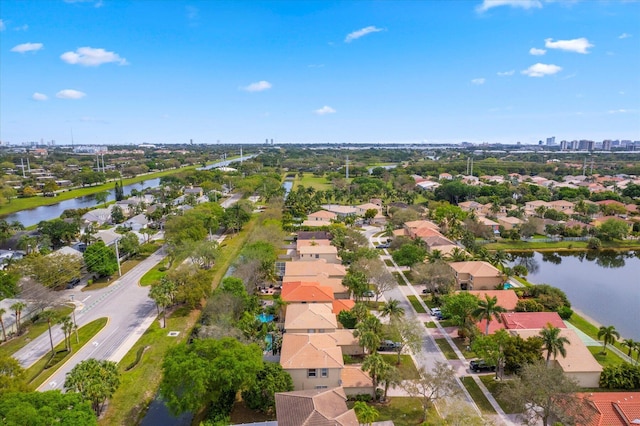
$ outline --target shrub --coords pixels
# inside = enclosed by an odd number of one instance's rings
[[[596,237],[592,237],[594,238],[589,239],[587,245],[588,249],[593,250],[600,250],[602,247],[602,243],[600,239]]]
[[[566,306],[563,306],[559,308],[557,312],[559,315],[563,320],[569,320],[571,317],[573,313],[573,310],[570,308]]]
[[[367,403],[372,401],[372,396],[369,394],[357,394],[356,396],[355,394],[354,400],[357,401],[367,402]]]
[[[624,363],[617,365],[604,367],[600,377],[600,387],[611,389],[621,389],[625,390],[640,389],[640,365],[634,366],[628,363]]]

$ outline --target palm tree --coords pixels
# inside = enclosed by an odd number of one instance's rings
[[[55,321],[56,317],[56,312],[55,312],[51,310],[45,310],[47,311],[43,311],[40,315],[40,318],[44,318],[47,322],[49,335],[50,339],[51,349],[52,350],[51,355],[52,359],[55,355],[55,350],[52,337],[52,332],[51,327],[52,321]]]
[[[387,363],[384,368],[378,371],[378,381],[384,385],[384,392],[382,397],[382,401],[386,401],[389,387],[391,386],[395,388],[398,385],[402,383],[402,379],[397,368],[392,365]]]
[[[16,322],[16,335],[20,335],[21,333],[21,317],[22,311],[27,305],[23,302],[16,302],[10,306],[10,309],[14,311],[15,312]]]
[[[380,312],[382,317],[389,317],[391,321],[393,321],[403,317],[405,313],[404,309],[400,305],[400,301],[395,299],[391,299],[383,305]]]
[[[548,366],[552,353],[555,360],[559,352],[564,357],[566,357],[566,350],[564,346],[566,344],[570,344],[569,340],[565,337],[560,335],[561,330],[548,323],[546,327],[542,329],[539,333],[543,341],[543,346],[547,352],[547,356],[546,361]]]
[[[378,384],[378,379],[381,372],[389,365],[379,353],[373,353],[366,357],[362,364],[362,370],[369,373],[372,379],[374,391],[374,394],[377,388]]]
[[[492,318],[494,318],[499,322],[501,322],[500,316],[499,314],[507,310],[497,304],[497,296],[489,297],[489,295],[485,294],[485,300],[480,300],[478,303],[478,308],[475,309],[472,315],[480,320],[486,320],[486,326],[485,335],[489,335],[489,329],[490,323]]]
[[[68,315],[59,319],[58,322],[60,325],[65,337],[65,347],[68,352],[71,352],[71,335],[74,328],[74,324],[72,320]]]
[[[616,340],[620,338],[620,334],[615,328],[612,324],[611,326],[601,326],[599,330],[597,335],[598,339],[603,338],[603,354],[606,354],[606,348],[607,344],[613,344]]]
[[[426,256],[430,264],[431,263],[435,263],[435,262],[444,260],[444,256],[442,252],[442,251],[435,249],[430,251],[429,251]]]
[[[628,356],[631,357],[632,351],[636,346],[637,341],[636,343],[634,340],[630,339],[624,339],[621,344],[622,346],[626,346],[628,349]]]
[[[467,261],[470,257],[468,253],[464,250],[458,247],[456,247],[450,252],[449,256],[449,260],[452,262],[458,262]]]
[[[377,420],[379,416],[379,412],[373,407],[369,405],[363,401],[357,401],[353,408],[356,414],[357,419],[360,424],[371,426],[373,422]]]
[[[637,363],[640,362],[640,341],[638,341],[636,342],[635,343],[636,357],[636,361]]]
[[[3,342],[7,340],[5,327],[4,322],[2,316],[6,313],[6,309],[2,308],[0,308],[0,326],[2,327],[3,337]]]

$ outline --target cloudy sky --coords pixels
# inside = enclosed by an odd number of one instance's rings
[[[2,0],[0,17],[0,140],[13,143],[54,139],[59,144],[70,143],[72,131],[76,143],[169,143],[193,141],[197,143],[262,143],[267,137],[278,142],[511,142],[534,143],[552,135],[559,139],[640,139],[640,2],[604,0],[335,1],[176,1],[74,0],[22,1]]]

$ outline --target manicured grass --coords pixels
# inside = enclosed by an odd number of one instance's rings
[[[449,360],[457,360],[459,359],[457,355],[453,349],[445,338],[438,338],[434,340],[438,346],[443,354],[444,354],[445,358]]]
[[[443,327],[452,327],[457,326],[454,321],[455,320],[449,319],[445,320],[441,320],[439,324]]]
[[[483,246],[488,250],[523,251],[582,251],[587,250],[588,241],[569,241],[547,242],[539,242],[533,241],[529,242],[521,241],[510,241],[506,242],[489,243]],[[602,248],[612,250],[633,250],[640,249],[640,242],[632,240],[630,241],[602,241]]]
[[[584,318],[574,312],[570,319],[568,321],[573,325],[589,336],[596,340],[600,340],[597,335],[599,330],[599,328],[589,322]],[[629,353],[628,352],[628,348],[621,345],[620,341],[615,341],[614,345],[625,354]],[[632,351],[632,358],[635,359],[635,355],[636,351]]]
[[[81,289],[82,292],[96,290],[101,289],[107,287],[122,278],[120,277],[117,271],[113,276],[109,277],[102,277],[96,280],[94,280],[92,284],[86,286]],[[122,276],[128,272],[143,260],[139,258],[134,258],[121,263],[121,270]]]
[[[507,399],[499,396],[498,395],[500,388],[505,385],[502,382],[494,380],[494,374],[490,374],[488,375],[483,375],[479,376],[480,379],[487,388],[492,395],[496,400],[501,408],[508,414],[517,414],[518,412],[512,408]]]
[[[594,357],[603,367],[612,366],[616,366],[622,364],[627,362],[621,358],[607,347],[606,354],[602,354],[602,346],[589,346],[588,349],[592,353]]]
[[[433,300],[432,296],[428,294],[427,295],[423,295],[421,296],[424,302],[429,308],[433,308],[436,307],[436,303]]]
[[[312,187],[317,190],[323,190],[330,189],[334,186],[327,181],[326,177],[317,177],[310,173],[304,173],[304,175],[301,179],[297,174],[294,180],[293,188],[294,190],[301,185],[305,187]]]
[[[129,425],[138,424],[148,405],[155,396],[162,377],[161,368],[164,357],[168,349],[186,340],[200,313],[199,311],[193,311],[185,314],[184,310],[179,310],[167,318],[167,328],[161,328],[160,321],[155,321],[119,363],[118,368],[121,373],[121,382],[119,388],[111,399],[106,413],[98,422],[102,425]],[[147,347],[139,363],[131,370],[125,371],[126,367],[134,363],[138,350],[142,347]],[[166,334],[170,331],[177,331],[181,333],[176,337],[170,337]]]
[[[462,377],[461,380],[463,384],[473,399],[480,409],[484,414],[496,414],[496,412],[476,382],[472,378],[467,376],[468,377]]]
[[[426,311],[420,303],[416,296],[411,295],[407,297],[413,307],[417,313],[426,313]]]
[[[386,266],[390,267],[394,267],[393,263],[391,259],[385,259],[384,262]],[[399,275],[398,273],[394,273],[394,275]]]
[[[396,280],[399,286],[405,286],[407,285],[400,273],[395,272],[393,273],[392,273]]]
[[[466,359],[471,359],[476,358],[476,354],[472,351],[471,350],[467,350],[468,345],[466,344],[465,339],[463,339],[458,337],[452,339],[454,343],[457,347],[463,354]]]
[[[423,419],[423,412],[421,403],[417,398],[401,397],[391,397],[389,404],[372,404],[379,413],[379,418],[375,421],[393,421],[395,426],[414,426],[420,424]]]
[[[437,328],[437,326],[434,321],[429,321],[424,323],[427,328]]]
[[[395,354],[380,354],[386,362],[394,366],[398,369],[400,376],[403,380],[415,380],[419,378],[419,374],[417,369],[410,355],[401,355],[401,364],[397,366],[397,353]]]
[[[71,335],[71,352],[66,352],[64,341],[55,346],[56,360],[55,364],[49,364],[50,356],[50,352],[28,368],[26,372],[28,381],[33,388],[41,386],[60,367],[99,332],[107,323],[108,319],[104,317],[95,320],[83,326],[78,329],[78,335],[79,343],[77,343],[75,332]]]
[[[166,270],[162,271],[159,269],[166,268],[165,262],[163,260],[146,273],[140,280],[140,286],[148,286],[155,283],[160,281],[166,274]]]
[[[26,322],[22,321],[23,329],[26,325],[27,332],[16,338],[10,340],[0,346],[0,353],[10,356],[25,346],[44,332],[48,330],[48,326],[46,321],[40,321],[33,325],[30,320],[26,320]],[[60,307],[53,308],[52,310],[56,311],[58,316],[67,316],[71,314],[74,308],[65,305]]]

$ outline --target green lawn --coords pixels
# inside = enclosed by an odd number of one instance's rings
[[[478,385],[473,379],[472,377],[467,376],[460,378],[463,384],[473,399],[480,409],[484,414],[496,414],[496,412]]]
[[[375,422],[387,421],[391,420],[397,426],[414,426],[422,424],[423,416],[422,406],[419,399],[407,397],[390,397],[389,402],[382,404],[369,404],[377,410],[379,415]],[[347,401],[348,408],[353,408],[355,401]],[[437,415],[433,409],[430,409],[430,415]]]
[[[390,267],[394,267],[393,263],[391,259],[385,259],[384,262],[386,266]],[[399,273],[394,273],[394,275],[399,275]],[[400,281],[401,277],[399,280]]]
[[[426,313],[426,311],[420,303],[416,296],[411,295],[407,297],[413,307],[417,313]]]
[[[480,375],[480,379],[494,397],[498,403],[501,408],[508,414],[517,414],[518,412],[513,409],[510,405],[508,399],[499,397],[498,394],[500,387],[504,385],[502,382],[494,380],[494,374],[490,374],[488,375]]]
[[[533,241],[529,242],[521,241],[509,241],[503,242],[490,243],[483,246],[488,250],[523,251],[531,251],[535,250],[540,251],[582,251],[587,250],[588,241],[569,241],[547,242],[539,242]],[[602,248],[613,250],[635,250],[640,249],[640,242],[632,240],[630,241],[602,241]]]
[[[443,354],[444,354],[445,358],[449,360],[457,360],[459,359],[457,355],[453,349],[445,338],[438,338],[434,340],[438,346]]]
[[[33,388],[37,388],[41,385],[63,365],[74,354],[95,336],[107,323],[108,319],[104,317],[95,320],[83,326],[78,329],[78,336],[79,342],[78,344],[74,332],[71,338],[71,344],[72,352],[70,353],[65,351],[65,346],[64,342],[60,342],[55,348],[56,355],[54,363],[49,363],[51,353],[49,352],[43,357],[27,369],[26,373],[28,381]]]
[[[603,367],[620,365],[627,362],[621,358],[607,347],[606,354],[602,354],[602,346],[589,346],[588,349],[592,353],[594,357]]]
[[[427,328],[437,328],[437,326],[434,321],[429,321],[424,323]]]
[[[158,282],[166,275],[166,266],[164,261],[155,266],[144,275],[140,280],[140,286],[148,286],[156,282]],[[160,269],[165,269],[165,270],[161,271]]]
[[[467,349],[468,346],[465,339],[457,337],[452,339],[454,343],[457,347],[463,354],[466,359],[471,359],[476,358],[476,354],[472,351]]]
[[[396,280],[399,286],[405,286],[407,285],[400,273],[395,272],[393,273],[392,273]]]
[[[401,364],[397,366],[397,354],[380,354],[386,362],[398,368],[402,380],[415,380],[419,378],[418,371],[410,355],[401,355]]]
[[[7,342],[0,345],[0,353],[10,356],[28,344],[28,343],[36,338],[48,329],[47,321],[39,321],[34,324],[29,320],[25,321],[22,326],[27,328],[27,332],[16,338],[12,339]],[[74,308],[65,305],[60,307],[52,308],[56,311],[58,316],[67,316],[71,314]]]
[[[597,335],[599,330],[599,328],[589,322],[584,318],[574,312],[570,319],[568,321],[573,325],[582,331],[589,336],[596,340],[600,340]],[[620,341],[617,341],[613,344],[626,355],[628,352],[628,348],[621,345]],[[632,358],[635,359],[636,351],[632,351]]]
[[[317,177],[310,173],[304,173],[304,175],[301,179],[297,174],[294,180],[293,189],[295,190],[298,186],[311,187],[317,190],[322,190],[331,189],[333,185],[327,181],[326,177]]]

